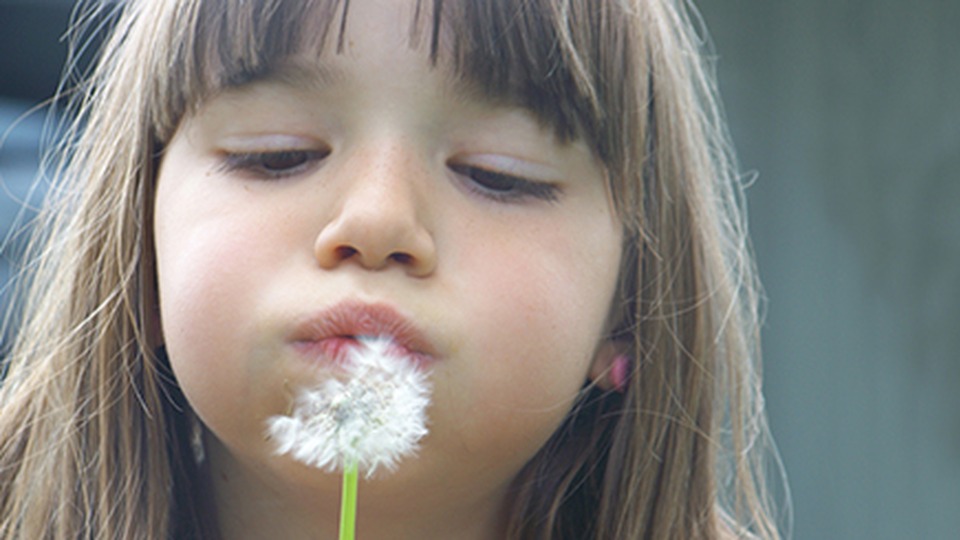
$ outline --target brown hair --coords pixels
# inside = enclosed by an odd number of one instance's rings
[[[487,94],[530,109],[562,138],[582,138],[606,168],[613,200],[626,232],[618,303],[612,307],[613,334],[635,357],[628,389],[621,395],[587,385],[567,420],[515,480],[508,537],[518,539],[778,537],[762,474],[766,435],[757,364],[758,292],[740,210],[740,189],[709,70],[684,4],[671,0],[492,0],[488,1],[420,0],[411,27],[411,43],[426,41],[432,62],[450,61],[456,72]],[[211,538],[217,535],[200,504],[204,487],[188,448],[190,412],[162,355],[156,353],[151,212],[157,158],[183,118],[219,90],[257,79],[288,58],[338,46],[344,32],[349,0],[287,0],[124,1],[119,16],[92,8],[79,17],[84,21],[116,20],[93,75],[75,93],[77,118],[65,139],[59,187],[45,210],[33,251],[23,319],[0,396],[0,538]]]

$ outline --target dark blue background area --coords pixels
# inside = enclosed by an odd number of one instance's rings
[[[0,239],[4,239],[0,247],[0,302],[5,307],[10,299],[10,278],[27,238],[22,228],[34,214],[33,210],[42,198],[43,184],[34,182],[38,171],[43,133],[53,133],[43,128],[51,120],[43,103],[53,95],[60,79],[67,54],[67,45],[64,38],[72,8],[71,2],[47,0],[0,0]],[[6,350],[6,338],[0,349]]]
[[[0,0],[0,88],[0,95],[5,99],[18,99],[32,102],[50,96],[56,87],[66,56],[66,43],[60,40],[66,31],[72,7],[70,2],[46,0]]]

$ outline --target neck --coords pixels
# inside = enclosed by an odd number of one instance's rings
[[[299,475],[305,479],[301,484],[283,480],[292,476],[263,470],[237,459],[211,436],[208,446],[213,496],[222,540],[338,538],[340,476],[312,471]],[[455,540],[499,540],[503,538],[505,526],[503,503],[505,490],[480,497],[458,493],[449,486],[429,486],[417,490],[414,483],[401,480],[375,478],[369,481],[360,480],[357,516],[357,537],[367,540],[398,540],[432,538]]]

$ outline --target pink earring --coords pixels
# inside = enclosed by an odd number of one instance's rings
[[[614,390],[620,393],[625,392],[630,374],[630,370],[631,360],[625,355],[616,355],[612,362],[610,370],[610,379]]]

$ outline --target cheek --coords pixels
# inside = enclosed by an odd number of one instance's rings
[[[157,252],[157,267],[161,325],[164,342],[175,374],[186,395],[198,412],[204,411],[203,397],[213,395],[231,395],[223,391],[236,383],[227,364],[229,358],[233,357],[228,330],[242,325],[243,321],[235,315],[245,310],[245,299],[230,292],[236,290],[233,284],[239,276],[229,268],[237,266],[227,262],[236,260],[237,250],[227,244],[212,241],[211,234],[205,234],[175,225],[167,227],[158,219]]]
[[[519,407],[536,409],[569,399],[580,387],[589,369],[589,363],[601,333],[607,304],[603,286],[585,285],[578,274],[558,267],[549,260],[532,256],[528,258],[517,258],[512,262],[491,266],[488,276],[492,293],[478,297],[479,309],[490,315],[477,317],[478,335],[487,337],[492,354],[501,349],[504,353],[498,356],[498,375],[508,380],[501,388],[515,393],[513,401]],[[585,291],[592,291],[596,298]]]
[[[165,227],[163,221],[159,219],[156,245],[158,282],[162,324],[165,338],[169,341],[184,339],[201,343],[206,340],[197,340],[190,337],[204,335],[214,337],[240,321],[232,319],[246,308],[247,297],[237,292],[248,290],[242,287],[248,280],[249,268],[244,269],[244,248],[229,239],[242,237],[235,234],[222,234],[216,225],[194,227],[174,221]]]
[[[463,251],[461,260],[465,261],[459,281],[460,294],[465,298],[462,324],[471,329],[470,363],[463,368],[470,371],[473,385],[456,389],[468,406],[487,411],[486,415],[464,414],[474,422],[465,426],[463,431],[467,446],[481,448],[485,443],[481,439],[493,432],[512,433],[511,447],[502,449],[506,459],[529,455],[537,450],[562,421],[586,378],[595,349],[601,336],[615,285],[619,258],[619,237],[612,233],[591,246],[583,246],[573,233],[555,228],[550,234],[534,231],[528,237],[504,235],[470,243]]]
[[[188,197],[169,197],[161,190],[158,194],[155,223],[156,266],[159,297],[161,331],[175,376],[191,405],[208,426],[220,435],[241,429],[237,419],[240,411],[258,415],[261,404],[266,411],[271,405],[265,401],[262,389],[251,381],[270,385],[269,364],[258,360],[269,356],[269,350],[257,356],[262,346],[255,340],[258,334],[256,324],[261,292],[257,285],[264,277],[264,259],[274,254],[265,250],[269,240],[256,235],[247,221],[240,216],[198,207]]]
[[[579,359],[591,352],[601,337],[614,292],[619,264],[619,237],[611,230],[604,233],[586,234],[582,230],[555,227],[547,231],[537,229],[527,235],[504,236],[484,242],[477,242],[468,257],[470,269],[464,270],[463,288],[474,294],[474,299],[489,316],[475,318],[491,326],[490,333],[507,336],[536,350],[551,350],[562,358],[572,356]]]

